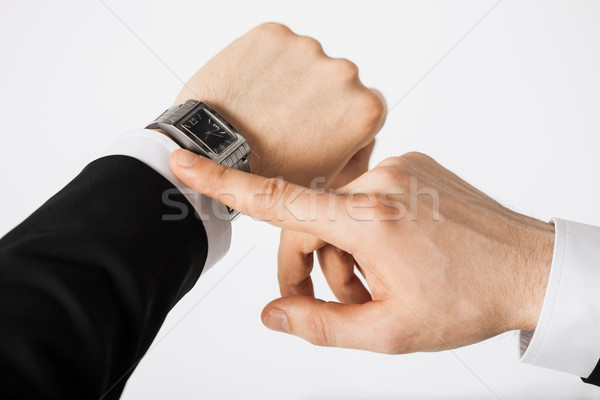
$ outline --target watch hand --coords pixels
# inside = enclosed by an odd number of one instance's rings
[[[220,129],[222,128],[218,125],[213,123],[212,126],[216,129],[209,131],[208,131],[204,134],[207,136],[211,135],[212,134],[217,136],[222,137],[225,135],[225,132],[222,133],[218,131],[222,130]],[[209,118],[209,122],[210,124],[210,120]]]
[[[216,131],[209,131],[204,134],[207,136],[213,135],[219,137],[224,137],[224,134],[220,133],[217,129]]]

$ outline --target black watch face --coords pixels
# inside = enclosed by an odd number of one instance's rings
[[[225,127],[215,120],[213,116],[204,109],[200,109],[182,122],[182,126],[194,136],[208,147],[214,154],[219,155],[237,140],[236,136],[229,132]]]

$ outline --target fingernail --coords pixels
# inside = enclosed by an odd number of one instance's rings
[[[193,166],[196,162],[198,158],[199,157],[195,154],[191,152],[182,150],[178,150],[175,154],[175,158],[177,165],[184,168],[188,168]]]
[[[269,329],[280,332],[291,333],[291,332],[286,314],[282,311],[277,309],[271,309],[265,317],[263,322]]]

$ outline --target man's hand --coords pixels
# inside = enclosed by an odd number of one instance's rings
[[[279,254],[279,276],[282,293],[289,296],[272,301],[263,311],[263,321],[270,328],[299,336],[317,345],[357,348],[387,353],[445,350],[477,342],[508,330],[535,328],[543,299],[552,257],[554,234],[552,225],[516,213],[502,206],[425,155],[414,153],[388,159],[337,191],[319,191],[305,188],[277,179],[267,179],[227,168],[183,150],[179,150],[171,156],[171,165],[177,176],[189,186],[242,212],[286,229],[289,236]],[[312,254],[316,249],[327,249],[320,258],[327,280],[341,302],[323,302],[312,297],[312,285],[307,284],[313,261]],[[369,293],[354,273],[354,265],[367,279]]]
[[[292,182],[307,185],[315,178],[325,178],[320,184],[331,185],[333,180],[361,149],[370,148],[376,134],[383,124],[387,105],[379,92],[367,88],[360,82],[356,65],[345,59],[332,59],[326,55],[318,41],[309,37],[296,35],[284,25],[269,23],[257,27],[235,41],[213,58],[190,79],[175,101],[176,105],[190,99],[199,99],[213,107],[236,127],[245,137],[252,151],[250,158],[251,170],[257,174],[270,177],[280,176]],[[352,173],[353,162],[344,174]]]

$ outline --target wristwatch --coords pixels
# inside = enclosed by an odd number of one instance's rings
[[[177,144],[186,149],[209,158],[223,165],[244,171],[250,172],[248,161],[250,150],[243,136],[229,123],[211,107],[202,102],[194,100],[189,100],[182,104],[174,106],[168,109],[146,127],[148,129],[163,129]]]
[[[223,165],[247,172],[250,172],[248,157],[250,153],[249,147],[244,137],[224,118],[209,106],[202,102],[194,100],[189,100],[182,104],[171,107],[164,112],[146,127],[146,129],[161,129],[169,135],[179,146],[195,153],[209,158]],[[240,213],[228,208],[232,220]]]

